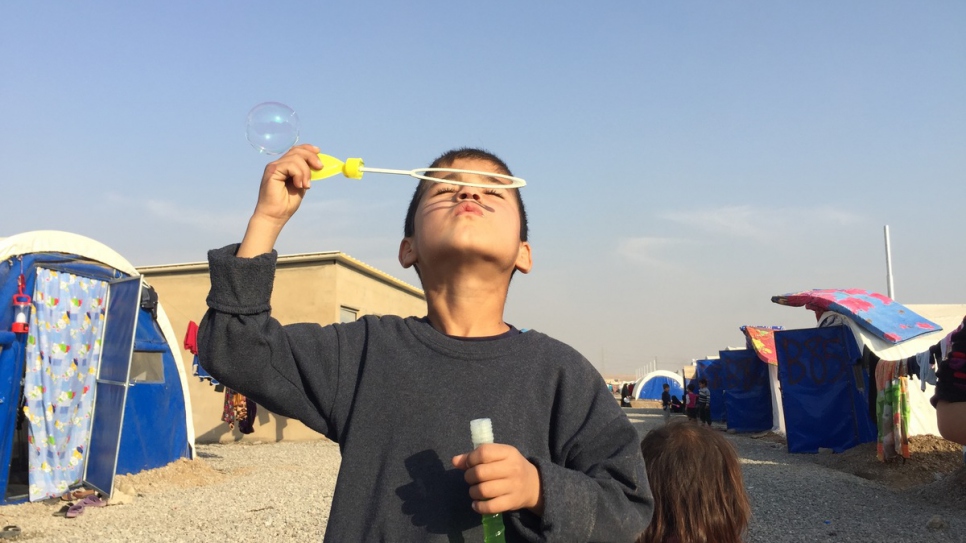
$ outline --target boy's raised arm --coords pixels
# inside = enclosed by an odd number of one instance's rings
[[[250,220],[243,240],[235,256],[249,258],[271,252],[279,234],[284,226],[297,210],[307,190],[311,188],[311,169],[322,169],[322,164],[317,154],[320,150],[316,147],[308,144],[294,147],[280,158],[266,166],[260,185],[258,199],[255,210]]]
[[[253,399],[275,413],[298,419],[319,432],[327,433],[332,430],[324,418],[336,385],[338,366],[321,362],[337,358],[335,332],[312,324],[283,326],[271,316],[270,300],[274,282],[275,264],[274,244],[283,227],[297,210],[311,183],[311,170],[322,168],[317,147],[301,144],[266,166],[260,185],[257,204],[241,244],[211,251],[208,256],[211,286],[207,300],[209,309],[202,321],[198,333],[200,364],[221,382]]]

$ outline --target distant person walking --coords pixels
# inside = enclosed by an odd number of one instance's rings
[[[699,418],[701,423],[705,423],[709,426],[711,426],[711,394],[708,388],[708,383],[706,379],[702,378],[699,382],[699,389],[697,402]]]
[[[670,419],[671,409],[671,402],[670,389],[669,384],[665,383],[663,386],[662,399],[663,418],[666,425]]]

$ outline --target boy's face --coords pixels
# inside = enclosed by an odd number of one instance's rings
[[[414,235],[403,239],[400,246],[399,259],[404,268],[417,265],[424,280],[435,270],[450,264],[491,265],[499,271],[510,273],[515,269],[527,274],[532,264],[529,243],[520,241],[520,216],[517,195],[502,187],[510,182],[498,178],[475,174],[437,172],[440,177],[459,181],[492,184],[492,188],[470,187],[435,182],[428,186],[416,210]],[[457,159],[450,167],[456,169],[474,170],[484,172],[501,173],[491,162],[479,159]]]

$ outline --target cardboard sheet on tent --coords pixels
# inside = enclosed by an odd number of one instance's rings
[[[877,432],[867,406],[868,376],[857,362],[860,355],[857,351],[855,342],[847,326],[780,331],[775,333],[779,378],[781,385],[788,451],[795,453],[816,453],[819,448],[829,448],[838,453],[863,443],[876,441]]]
[[[728,429],[738,432],[758,432],[773,429],[772,404],[768,378],[768,366],[760,360],[754,350],[720,351],[720,358],[724,371],[724,387],[726,391],[724,398]]]
[[[748,347],[754,351],[763,362],[773,365],[777,365],[777,356],[775,352],[774,341],[774,332],[783,328],[779,327],[742,326],[741,331],[746,335]]]
[[[803,306],[812,311],[820,318],[825,311],[833,311],[849,317],[870,333],[888,343],[897,344],[923,334],[938,330],[940,326],[884,295],[860,289],[817,289],[771,297],[774,303],[792,306]]]
[[[680,376],[672,372],[664,370],[655,370],[636,382],[633,393],[634,399],[641,399],[660,400],[662,396],[664,384],[668,384],[670,394],[682,400],[684,387],[683,380]]]
[[[719,422],[724,422],[727,416],[725,399],[725,371],[723,363],[719,359],[713,358],[709,358],[696,361],[697,372],[695,377],[699,380],[706,379],[708,383],[708,387],[711,394],[711,415],[712,421]]]

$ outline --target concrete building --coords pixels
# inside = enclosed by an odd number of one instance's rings
[[[271,301],[274,317],[282,323],[315,322],[322,324],[353,321],[364,315],[422,316],[426,314],[425,296],[421,290],[340,252],[323,252],[288,255],[278,257],[276,278]],[[184,349],[182,353],[186,366],[197,443],[205,443],[243,440],[268,441],[317,439],[323,437],[297,421],[278,416],[263,409],[258,410],[254,433],[244,435],[221,420],[225,396],[209,383],[193,376],[192,363],[194,356]],[[207,262],[138,267],[139,271],[156,291],[167,312],[174,330],[183,338],[190,320],[199,323],[207,309],[206,299],[210,286]]]

